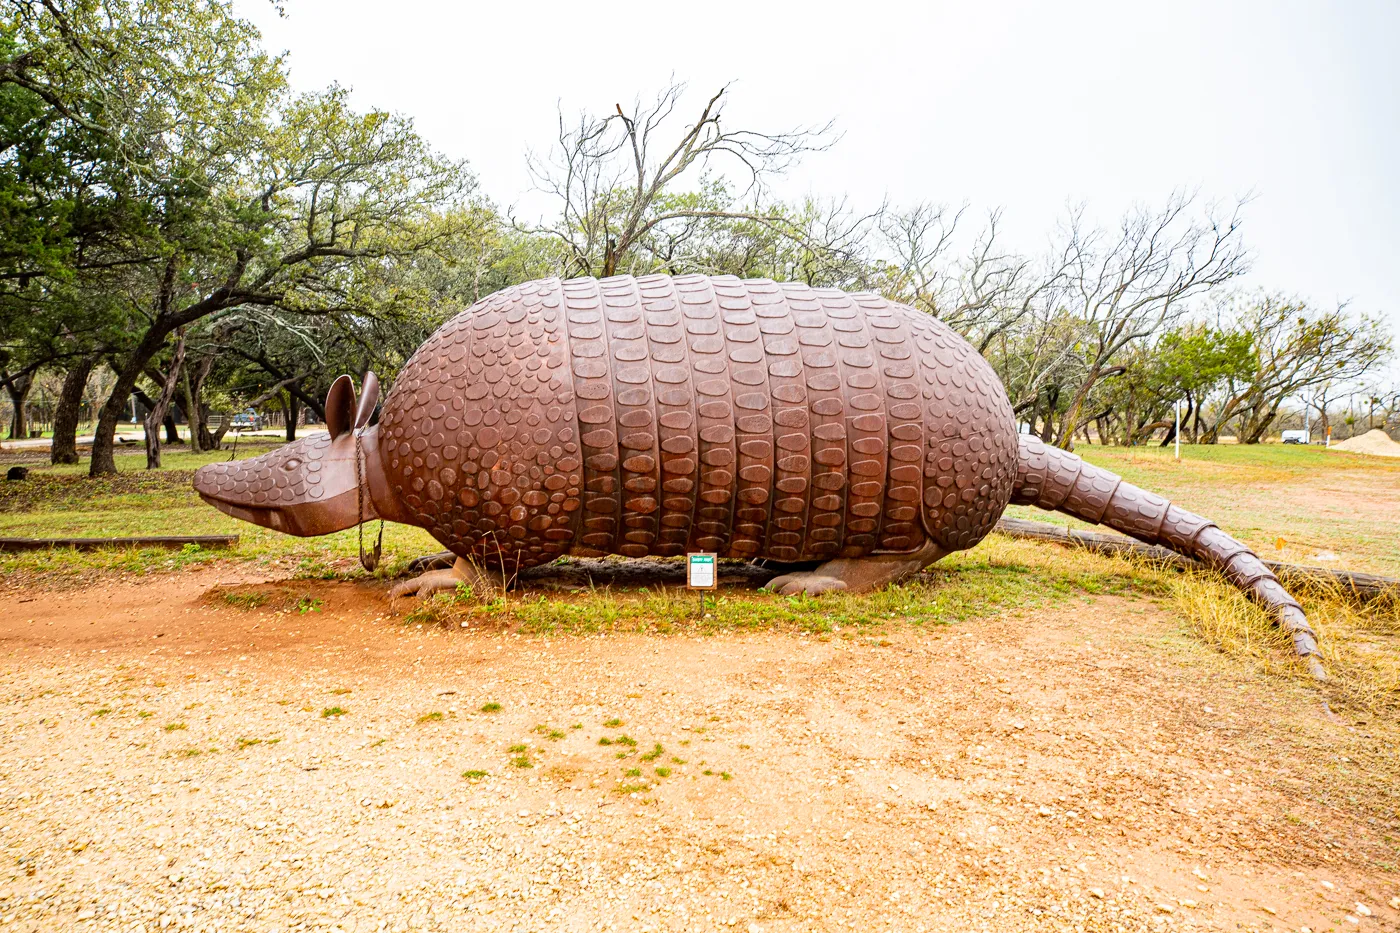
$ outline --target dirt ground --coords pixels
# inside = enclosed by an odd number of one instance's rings
[[[0,930],[738,930],[1376,930],[1400,928],[1399,828],[1390,789],[1370,786],[1364,760],[1382,753],[1363,721],[1335,716],[1309,688],[1258,678],[1184,637],[1179,619],[1149,598],[1098,595],[933,629],[891,625],[885,633],[544,637],[406,623],[378,584],[311,582],[262,585],[245,570],[218,568],[59,592],[0,591]],[[243,592],[295,587],[297,606],[240,608],[206,594],[217,583],[244,583]]]

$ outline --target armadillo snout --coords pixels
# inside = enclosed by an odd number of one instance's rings
[[[296,535],[318,535],[350,527],[358,522],[360,503],[356,496],[355,443],[349,434],[333,442],[327,434],[321,434],[302,439],[255,458],[207,465],[197,471],[192,484],[198,494],[213,506],[236,518]]]

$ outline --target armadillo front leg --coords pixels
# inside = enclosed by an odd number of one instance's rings
[[[1094,524],[1103,524],[1147,543],[1164,546],[1219,569],[1233,584],[1272,614],[1281,628],[1290,635],[1295,653],[1305,660],[1314,677],[1325,679],[1315,636],[1299,603],[1285,590],[1276,577],[1250,549],[1205,518],[1175,506],[1166,499],[1125,482],[1115,474],[1087,463],[1075,454],[1044,444],[1033,437],[1021,436],[1017,478],[1011,502],[1064,513]]]

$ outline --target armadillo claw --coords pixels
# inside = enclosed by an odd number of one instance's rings
[[[764,588],[782,595],[795,595],[799,594],[816,595],[826,592],[843,590],[847,589],[847,582],[838,578],[813,572],[797,572],[779,576],[768,582]]]
[[[408,580],[399,583],[392,587],[389,593],[391,599],[415,595],[425,597],[437,592],[455,590],[459,583],[463,582],[462,577],[454,568],[427,572]]]

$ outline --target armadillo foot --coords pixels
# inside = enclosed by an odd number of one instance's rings
[[[389,593],[391,599],[414,595],[425,597],[437,592],[455,590],[462,584],[469,585],[476,594],[483,594],[505,590],[504,578],[498,573],[494,573],[458,556],[452,568],[429,571],[395,585]]]
[[[795,595],[803,593],[810,595],[817,595],[821,593],[847,589],[847,582],[836,577],[821,574],[815,571],[807,571],[782,575],[770,580],[764,588],[782,595]]]
[[[889,554],[828,561],[811,571],[784,574],[769,581],[765,588],[783,595],[807,594],[812,595],[833,591],[865,592],[898,581],[914,574],[945,556],[947,552],[932,542],[926,542],[919,550],[901,554]]]

